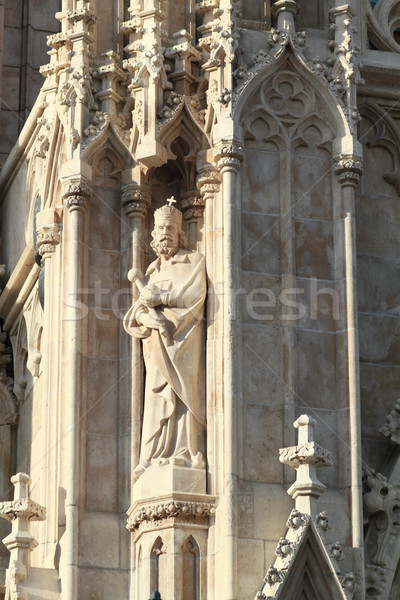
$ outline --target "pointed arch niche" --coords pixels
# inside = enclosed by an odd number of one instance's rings
[[[262,435],[253,435],[254,423],[262,431],[273,431],[267,451],[278,452],[278,447],[291,441],[281,426],[306,404],[312,410],[324,409],[327,421],[335,422],[337,407],[346,404],[347,392],[338,374],[345,364],[345,352],[339,353],[344,342],[340,336],[340,310],[343,294],[339,283],[343,276],[344,263],[342,259],[341,240],[337,224],[342,204],[341,190],[333,175],[333,141],[348,134],[348,126],[335,101],[321,82],[292,54],[286,53],[263,72],[257,74],[239,98],[235,111],[243,136],[244,157],[241,169],[241,223],[243,287],[245,291],[243,334],[243,390],[252,390],[244,395],[243,428],[245,437],[253,438],[252,444],[245,444],[241,475],[246,479],[274,483],[283,481],[283,473],[277,470],[273,474],[267,460],[260,466],[259,457],[266,453]],[[336,486],[338,474],[332,469],[328,476],[330,485]]]
[[[196,186],[196,157],[201,149],[202,141],[199,135],[190,134],[188,127],[185,123],[185,118],[174,132],[176,136],[168,140],[167,131],[162,137],[162,141],[166,146],[171,157],[166,164],[152,170],[150,177],[150,186],[152,201],[152,212],[164,204],[168,197],[174,196],[177,202],[176,206],[183,212],[183,229],[186,235],[190,250],[204,251],[203,229],[204,225],[203,212],[204,206]],[[152,219],[147,230],[150,236],[153,224]],[[190,120],[186,115],[186,120]],[[147,241],[150,242],[151,236]]]
[[[161,593],[161,597],[163,597],[163,591],[167,592],[167,579],[168,575],[167,570],[167,559],[165,546],[160,536],[158,537],[152,546],[150,557],[150,589],[153,591],[157,590]]]
[[[182,597],[186,600],[200,600],[200,551],[197,542],[191,535],[184,543],[182,547]]]

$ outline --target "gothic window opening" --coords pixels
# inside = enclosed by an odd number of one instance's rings
[[[150,567],[151,587],[152,592],[158,590],[163,598],[163,591],[166,590],[167,574],[166,554],[165,547],[161,538],[159,536],[152,547],[150,559],[151,565]]]
[[[182,591],[182,597],[186,600],[200,600],[200,553],[198,545],[192,536],[184,543],[182,550],[182,576],[183,580]]]

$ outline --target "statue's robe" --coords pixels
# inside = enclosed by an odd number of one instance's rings
[[[205,260],[203,255],[179,249],[175,255],[167,261],[155,260],[148,268],[146,274],[146,285],[154,285],[161,289],[167,302],[151,309],[166,323],[159,329],[150,329],[138,323],[137,319],[144,308],[140,297],[125,316],[124,327],[129,334],[143,340],[143,352],[146,370],[144,410],[141,443],[140,463],[144,468],[152,463],[163,464],[168,462],[184,466],[204,467],[206,417],[204,385],[205,376],[204,355],[204,305],[206,294]]]

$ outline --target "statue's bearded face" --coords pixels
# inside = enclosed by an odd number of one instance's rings
[[[158,221],[153,232],[154,240],[152,245],[155,251],[158,256],[162,255],[168,259],[176,254],[179,246],[179,229],[176,222],[167,219],[163,219]]]

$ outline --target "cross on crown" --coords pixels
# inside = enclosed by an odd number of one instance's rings
[[[182,212],[178,209],[172,205],[177,203],[173,195],[170,198],[166,200],[166,204],[160,208],[155,211],[154,214],[155,224],[162,219],[167,219],[173,221],[177,223],[179,227],[182,227]]]

